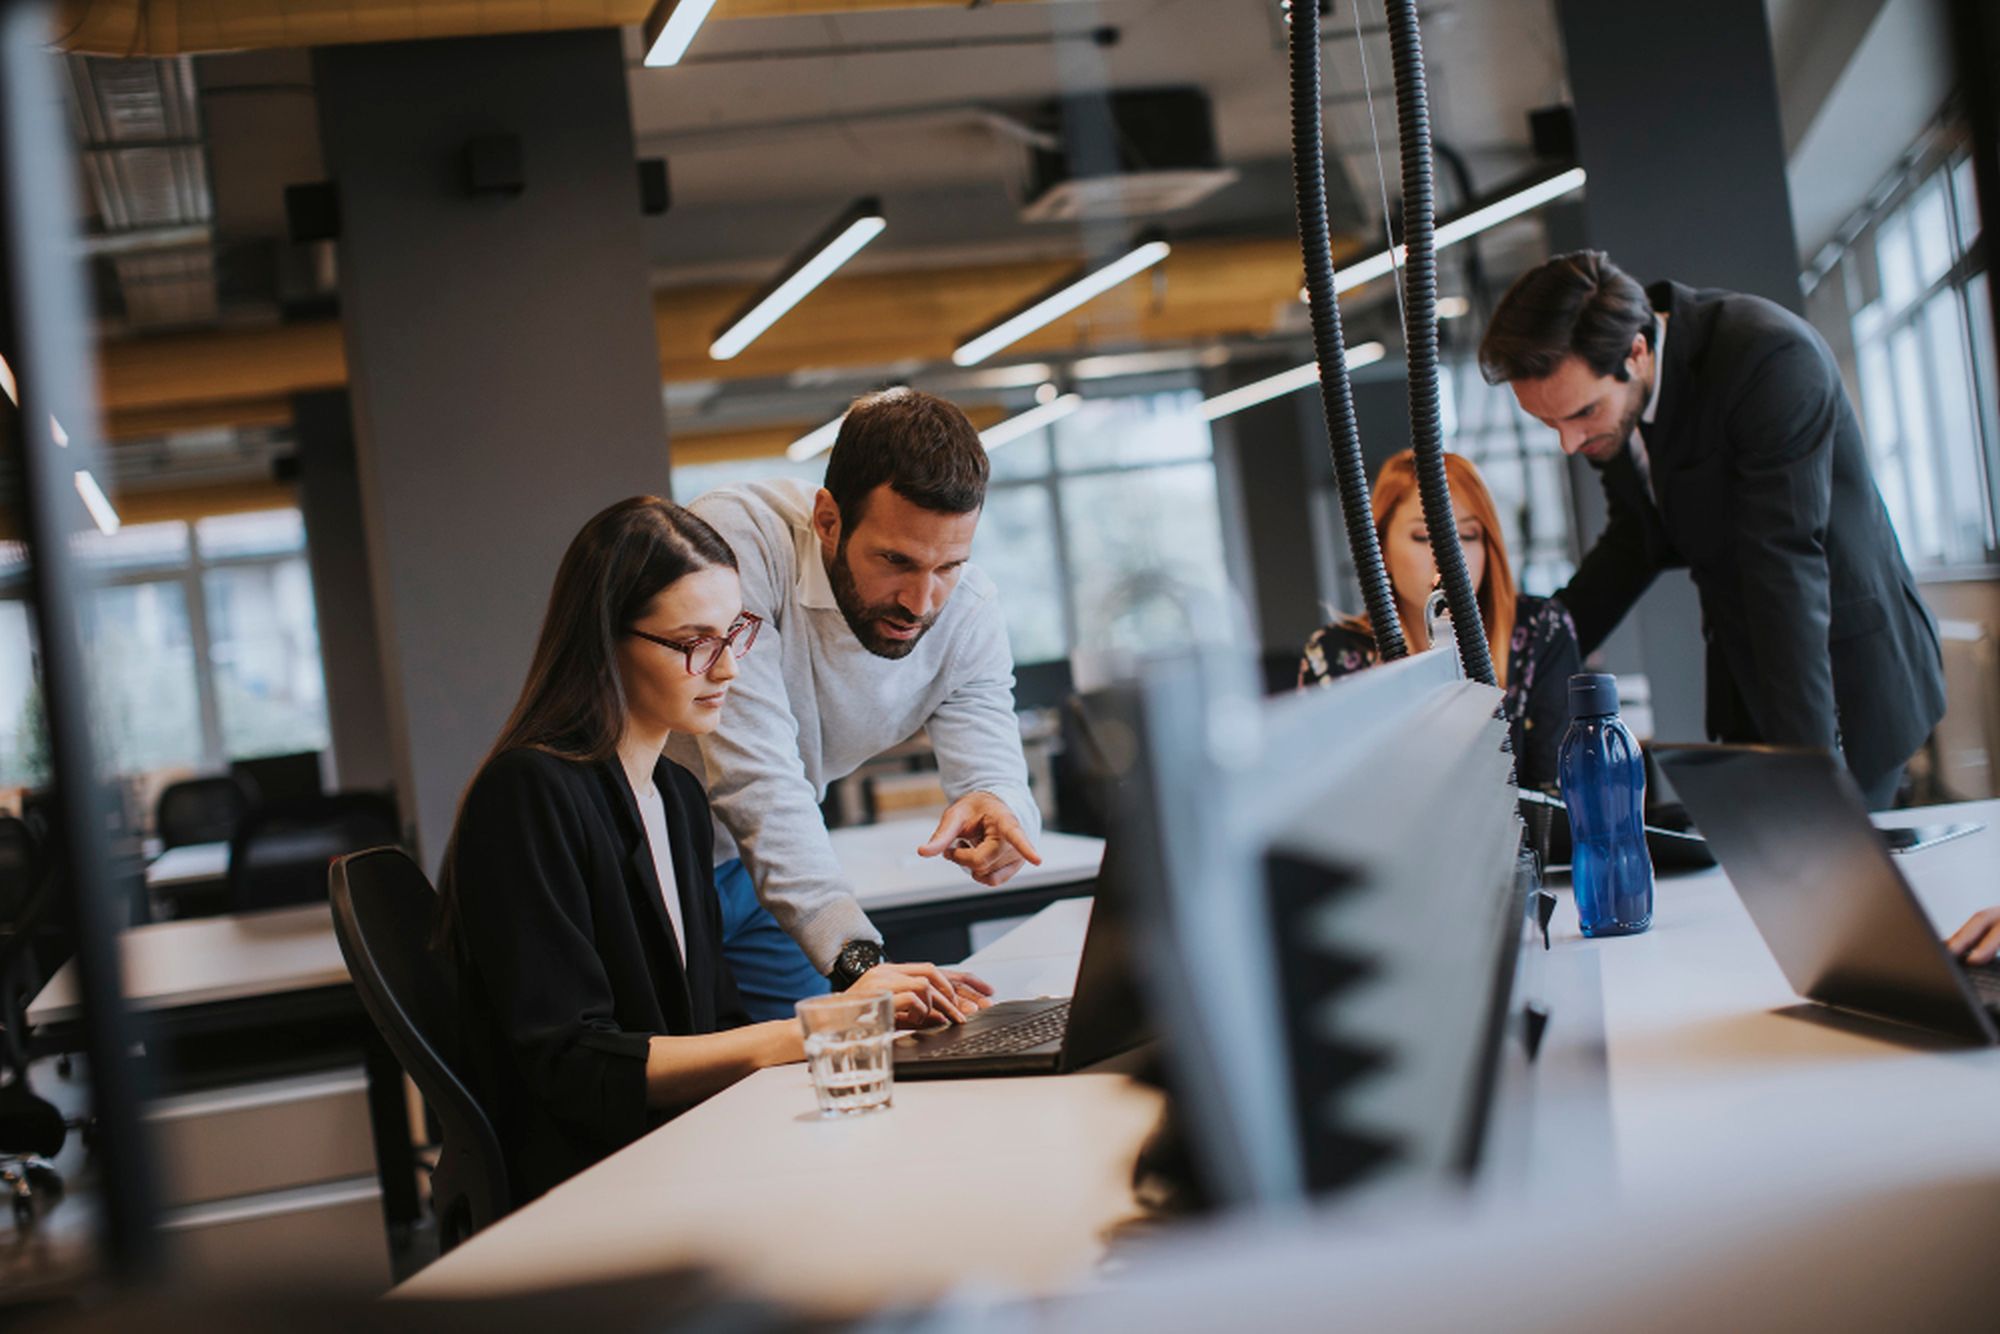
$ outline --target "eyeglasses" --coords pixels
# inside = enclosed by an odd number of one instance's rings
[[[688,673],[695,676],[706,675],[715,668],[726,648],[739,660],[750,652],[763,621],[761,617],[745,612],[734,622],[726,633],[719,636],[709,635],[686,641],[674,641],[634,628],[628,628],[628,634],[679,652],[684,656]]]

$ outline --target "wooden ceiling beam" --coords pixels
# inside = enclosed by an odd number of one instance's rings
[[[777,457],[793,442],[824,423],[820,421],[797,421],[771,426],[721,430],[669,431],[669,445],[674,465],[679,466]],[[983,430],[1008,416],[1007,410],[988,404],[963,405],[968,418],[977,429]]]
[[[748,283],[662,289],[654,302],[662,381],[673,383],[783,376],[807,369],[867,368],[911,361],[948,364],[954,345],[1075,269],[1069,261],[1028,261],[838,276],[814,293],[735,360],[717,363],[706,354],[714,332],[753,290]],[[273,423],[278,404],[294,393],[345,386],[347,370],[339,321],[316,322],[104,342],[100,349],[102,404],[113,439],[214,425]],[[1301,273],[1296,244],[1287,238],[1182,241],[1164,263],[997,355],[993,361],[1268,334],[1296,312]],[[1343,242],[1342,257],[1359,247]]]
[[[59,48],[73,53],[118,56],[165,56],[203,52],[490,35],[643,24],[651,8],[651,0],[419,0],[415,3],[333,3],[322,0],[60,0],[52,32]],[[710,20],[803,16],[921,8],[968,8],[968,0],[722,0]],[[987,0],[997,4],[1052,3],[1056,0]]]

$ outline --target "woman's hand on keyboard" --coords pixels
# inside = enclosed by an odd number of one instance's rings
[[[858,995],[891,994],[895,999],[896,1026],[914,1030],[941,1022],[958,1023],[987,1004],[991,987],[967,973],[941,969],[928,963],[882,963],[862,975],[849,990]]]
[[[1992,963],[2000,953],[2000,906],[1979,911],[1947,939],[1947,947],[1970,964],[1980,965]]]

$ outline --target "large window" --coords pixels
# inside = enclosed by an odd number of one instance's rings
[[[1162,574],[1209,595],[1223,595],[1226,581],[1220,511],[1210,434],[1197,410],[1201,395],[1192,389],[1085,401],[1076,412],[994,451],[988,500],[974,543],[974,560],[998,584],[1017,663],[1061,660],[1125,607],[1126,587],[1135,575]],[[675,468],[675,491],[684,502],[715,486],[772,476],[795,476],[816,482],[824,470],[824,458],[803,465],[783,462],[702,464]]]
[[[93,582],[82,609],[102,758],[112,772],[128,775],[221,768],[231,758],[323,749],[329,737],[314,606],[300,513],[290,509],[127,526],[114,535],[86,534],[77,549]],[[0,554],[0,783],[31,786],[47,778],[40,719],[42,709],[26,603],[24,554],[15,546]]]
[[[1842,283],[1851,321],[1864,424],[1874,472],[1906,554],[1914,565],[1938,567],[1991,565],[2000,559],[2000,542],[1996,542],[1994,458],[2000,430],[1995,403],[1995,368],[1988,274],[1982,250],[1970,159],[1963,147],[1947,141],[1914,154],[1909,169],[1888,189],[1883,203],[1847,242],[1831,275]]]
[[[1445,447],[1476,464],[1494,500],[1510,560],[1520,591],[1544,596],[1559,589],[1574,571],[1569,473],[1556,433],[1524,412],[1507,385],[1487,385],[1473,362],[1440,366],[1441,423]]]

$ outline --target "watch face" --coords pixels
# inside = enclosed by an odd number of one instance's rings
[[[839,954],[836,965],[837,971],[846,977],[856,980],[880,961],[880,949],[870,942],[856,941],[846,945]]]

